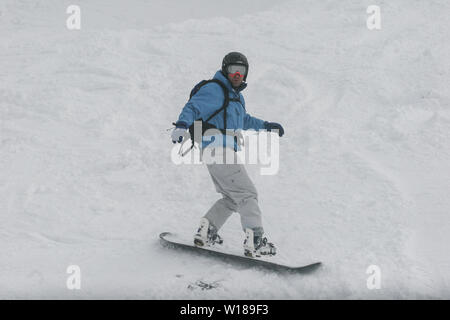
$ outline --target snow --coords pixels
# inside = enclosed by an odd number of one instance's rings
[[[227,1],[222,3],[203,0],[183,1],[104,0],[76,1],[81,9],[81,30],[66,29],[68,2],[52,0],[3,0],[0,5],[0,266],[0,298],[89,299],[397,299],[450,298],[450,217],[450,108],[450,68],[448,32],[450,8],[448,1],[380,1],[382,30],[369,31],[366,26],[368,1]],[[211,77],[220,66],[223,55],[235,49],[246,54],[250,62],[249,86],[244,93],[249,113],[260,118],[282,123],[287,133],[280,140],[280,167],[277,175],[260,175],[257,164],[247,168],[258,189],[266,232],[284,255],[321,260],[324,266],[312,275],[281,275],[162,248],[158,241],[159,232],[193,233],[201,217],[218,197],[204,165],[175,166],[171,160],[170,127],[182,108],[194,83]],[[238,243],[243,237],[237,213],[221,230],[222,236]],[[81,290],[68,290],[66,269],[73,264],[81,268]],[[366,269],[373,264],[381,269],[381,289],[368,290]],[[194,284],[201,282],[215,284],[211,290],[203,290]]]

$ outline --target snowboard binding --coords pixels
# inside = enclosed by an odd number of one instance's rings
[[[262,232],[258,230],[253,230],[248,228],[245,230],[246,236],[244,243],[244,256],[255,258],[253,257],[270,256],[274,256],[276,253],[276,249],[273,243],[268,242],[267,238],[262,236]]]
[[[194,237],[194,243],[195,245],[200,247],[209,246],[217,244],[222,244],[223,240],[218,234],[217,228],[209,222],[209,220],[205,218],[202,218],[200,222],[200,226],[197,231],[197,232]]]

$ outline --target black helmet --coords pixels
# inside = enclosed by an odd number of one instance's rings
[[[247,70],[243,80],[246,81],[246,79],[248,74],[249,66],[246,56],[241,53],[237,52],[230,52],[223,58],[222,67],[222,73],[226,76],[228,72],[227,73],[227,69],[228,65],[233,64],[240,64],[246,66]]]

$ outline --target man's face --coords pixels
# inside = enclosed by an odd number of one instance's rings
[[[236,88],[240,86],[243,81],[244,76],[242,74],[242,76],[238,73],[234,73],[236,74],[228,74],[228,78],[234,88]]]
[[[229,80],[234,88],[235,88],[239,87],[242,83],[245,76],[247,72],[247,67],[243,65],[237,64],[232,64],[227,67],[228,77]]]

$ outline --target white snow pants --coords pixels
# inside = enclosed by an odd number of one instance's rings
[[[249,177],[243,164],[207,164],[208,170],[215,185],[216,191],[222,195],[222,198],[215,203],[204,216],[219,230],[233,212],[239,212],[241,218],[241,222],[243,230],[247,228],[259,228],[263,233],[262,224],[261,212],[258,205],[257,192],[253,183]]]

